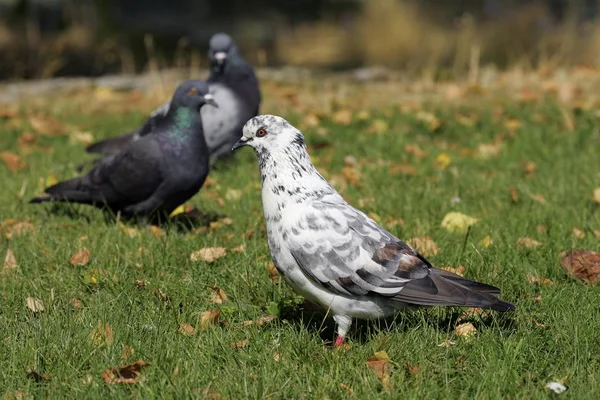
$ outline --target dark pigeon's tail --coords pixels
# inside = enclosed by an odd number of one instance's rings
[[[132,141],[136,132],[130,132],[130,133],[96,142],[88,146],[85,150],[89,153],[99,153],[105,155],[113,155],[119,152],[125,146]]]
[[[45,189],[46,195],[39,196],[32,199],[28,202],[32,204],[55,201],[58,202],[74,202],[86,204],[95,204],[100,200],[94,197],[87,191],[80,190],[81,178],[74,178],[69,180],[58,183]]]

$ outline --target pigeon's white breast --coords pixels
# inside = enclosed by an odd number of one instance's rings
[[[240,121],[240,118],[245,118],[240,113],[241,108],[239,100],[233,91],[221,84],[210,84],[210,92],[214,97],[215,101],[219,107],[208,106],[202,107],[201,112],[206,142],[211,152],[225,143],[232,140],[232,138],[238,138],[242,135],[241,128],[246,121]],[[237,132],[238,128],[241,131]]]

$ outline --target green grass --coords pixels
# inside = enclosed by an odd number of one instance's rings
[[[346,128],[324,119],[327,137],[305,130],[309,145],[327,140],[331,145],[311,151],[325,176],[341,175],[345,157],[351,153],[361,164],[361,187],[349,184],[343,193],[346,199],[385,220],[402,218],[405,223],[391,229],[402,240],[429,234],[441,250],[429,259],[436,265],[466,266],[465,276],[501,287],[503,298],[516,304],[516,313],[471,319],[479,333],[469,340],[455,335],[460,309],[429,309],[400,315],[385,321],[356,324],[349,334],[350,350],[334,351],[325,342],[334,339],[333,321],[303,309],[303,303],[284,282],[274,286],[265,267],[270,259],[265,238],[257,161],[248,148],[211,171],[212,183],[189,202],[202,210],[230,217],[233,223],[206,231],[182,232],[171,228],[160,238],[143,229],[131,239],[120,226],[107,222],[99,211],[85,206],[61,207],[27,204],[27,199],[39,193],[38,181],[53,173],[61,180],[75,175],[75,166],[88,158],[81,144],[69,144],[67,137],[39,137],[40,142],[55,149],[52,153],[37,151],[24,156],[29,168],[14,174],[0,164],[0,219],[28,220],[37,228],[34,234],[0,239],[2,260],[7,249],[12,249],[20,267],[0,279],[0,392],[10,399],[19,391],[32,398],[199,398],[206,388],[227,398],[548,398],[547,382],[565,380],[568,398],[600,398],[600,289],[569,278],[561,269],[559,252],[573,248],[600,250],[592,231],[600,228],[600,211],[591,200],[592,189],[600,185],[598,118],[591,110],[575,115],[576,129],[568,133],[559,107],[551,101],[524,104],[505,104],[504,115],[494,115],[499,103],[463,105],[426,105],[444,124],[433,133],[413,114],[391,110],[391,116],[372,115],[389,121],[389,132],[377,135],[364,134],[371,121],[358,121]],[[58,116],[93,132],[98,139],[137,126],[142,114],[71,115],[73,108],[62,110]],[[105,384],[100,376],[104,370],[139,360],[150,362],[137,385]],[[499,155],[486,159],[465,155],[464,149],[475,150],[480,143],[491,143],[498,134],[507,134],[506,121],[512,117],[521,122],[513,137],[506,135]],[[481,219],[467,235],[446,232],[439,224],[448,211],[459,211]],[[383,349],[391,362],[391,394],[387,394],[366,363],[368,357]],[[209,246],[234,247],[245,244],[245,254],[231,252],[211,264],[190,261],[190,252]],[[18,153],[17,140],[24,129],[0,127],[3,148]],[[109,324],[113,332],[113,343],[94,344],[89,335],[100,322]],[[219,308],[225,323],[199,329],[201,312]],[[80,246],[91,250],[92,260],[86,267],[72,267],[68,260]],[[267,313],[279,312],[279,318],[264,326],[241,324]],[[389,173],[389,164],[413,164],[416,176]],[[28,295],[42,300],[46,310],[35,315],[25,306]],[[222,304],[212,304],[210,287],[223,287],[229,299]],[[535,249],[516,248],[517,239],[530,236],[543,244]],[[418,144],[428,155],[420,160],[404,152],[405,144]],[[433,162],[442,151],[450,155],[451,165],[442,171]],[[198,335],[185,336],[177,332],[181,322],[198,327]],[[549,278],[555,284],[543,287],[528,282],[528,275]],[[455,119],[457,114],[478,116],[473,126],[463,126]],[[51,380],[38,383],[26,375],[31,368]],[[529,177],[524,172],[522,161],[536,162],[537,170]],[[136,353],[126,361],[121,360],[125,345],[134,347]],[[575,239],[571,232],[575,226],[587,233],[585,239]],[[242,191],[239,200],[227,199],[229,189]],[[489,234],[494,244],[487,249],[478,243]],[[513,203],[509,194],[511,186],[518,190],[519,202]],[[248,340],[248,347],[234,350],[231,343]],[[438,347],[446,338],[456,343],[453,347]],[[420,367],[417,374],[408,373],[407,364]],[[148,280],[146,287],[136,287],[135,280]],[[541,193],[547,204],[531,199]],[[297,115],[290,114],[291,123],[301,122]],[[74,307],[71,299],[80,299],[81,307]],[[163,302],[156,289],[169,296]],[[352,387],[352,396],[340,386]],[[221,207],[216,195],[226,200]],[[548,229],[539,233],[538,224]]]

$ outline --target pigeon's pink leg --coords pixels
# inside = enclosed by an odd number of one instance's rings
[[[337,336],[333,347],[336,348],[340,348],[343,344],[345,339],[344,336]]]

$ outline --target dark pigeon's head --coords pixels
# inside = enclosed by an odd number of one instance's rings
[[[265,151],[271,153],[275,151],[299,149],[305,147],[305,142],[302,133],[283,118],[278,116],[270,115],[259,115],[249,120],[243,127],[243,134],[239,141],[233,146],[232,151],[244,146],[250,146],[258,153]]]
[[[238,50],[236,44],[230,36],[224,33],[217,33],[210,38],[209,45],[209,55],[211,70],[214,73],[221,73],[227,64],[227,59],[233,55],[237,54]]]
[[[171,103],[171,107],[184,107],[191,108],[198,111],[203,105],[208,104],[218,107],[217,103],[214,100],[213,96],[209,91],[209,86],[204,80],[188,80],[181,83],[177,88],[173,96]]]

